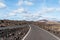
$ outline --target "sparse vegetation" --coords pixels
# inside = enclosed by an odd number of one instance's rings
[[[54,34],[59,37],[60,37],[60,23],[56,22],[45,21],[43,22],[36,22],[33,24],[39,26],[39,27],[44,29]]]
[[[60,23],[58,22],[56,22],[52,21],[52,22],[47,20],[41,21],[43,20],[37,21],[33,22],[35,21],[20,21],[8,20],[0,20],[0,27],[5,27],[12,26],[10,27],[14,26],[25,25],[29,24],[33,24],[39,26],[39,27],[44,29],[54,34],[59,37],[60,37]],[[23,35],[23,33],[27,32],[25,31],[22,31],[24,32],[20,34]],[[16,39],[20,39],[18,38],[23,36],[20,36]],[[26,28],[22,28],[25,29],[26,30]],[[15,31],[18,32],[18,30]]]
[[[24,27],[16,28],[12,29],[8,29],[0,30],[0,40],[21,40],[25,35],[28,31],[29,29],[28,25],[25,24],[27,24],[27,23],[23,21],[19,21],[9,20],[0,20],[0,28],[3,27],[12,27],[17,26],[21,26],[26,25]]]
[[[1,39],[6,40],[21,40],[25,35],[28,31],[29,29],[29,27],[22,27],[18,28],[10,29],[0,30],[0,40],[3,40]]]

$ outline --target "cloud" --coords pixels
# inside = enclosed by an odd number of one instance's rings
[[[41,14],[44,14],[48,12],[52,12],[54,10],[54,8],[42,8],[41,10],[39,10],[33,13],[28,12],[29,11],[23,8],[20,8],[9,13],[7,17],[11,17],[15,15],[17,15],[17,16],[19,15],[19,16],[22,16],[26,20],[30,19],[30,20],[37,20],[41,18]],[[17,14],[19,14],[17,15]]]
[[[30,6],[34,4],[33,3],[28,1],[24,1],[26,5]]]
[[[60,7],[55,9],[56,11],[60,11]]]
[[[60,13],[60,7],[56,8],[57,7],[43,7],[34,12],[37,13],[42,14],[54,12],[58,12],[59,11]]]
[[[7,18],[13,17],[11,16],[17,17],[18,16],[19,19],[20,17],[25,20],[40,20],[42,18],[48,19],[48,18],[52,19],[50,18],[54,18],[54,16],[43,16],[44,14],[57,11],[60,10],[59,8],[47,7],[44,8],[40,8],[42,9],[38,10],[33,13],[32,13],[29,11],[23,8],[19,8],[15,10],[14,10],[8,14],[6,18],[9,17]],[[16,15],[16,16],[15,16],[15,15]]]
[[[17,4],[18,5],[20,6],[23,5],[24,1],[23,3],[23,0],[19,1],[21,0],[19,0]]]
[[[24,0],[19,0],[17,4],[17,5],[22,6],[23,5],[32,6],[33,4],[34,3],[27,0],[23,1]]]
[[[6,6],[4,3],[0,2],[0,8],[5,8]]]
[[[16,10],[14,10],[7,15],[5,16],[8,17],[13,16],[19,13],[23,13],[24,12],[24,8],[20,8]]]
[[[49,13],[50,12],[54,12],[55,8],[51,8],[45,7],[47,8],[41,8],[41,10],[36,11],[41,14]]]

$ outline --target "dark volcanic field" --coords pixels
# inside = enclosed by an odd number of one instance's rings
[[[10,39],[10,40],[12,39],[13,40],[14,39],[14,40],[18,40],[24,37],[22,35],[25,35],[29,29],[27,25],[32,24],[32,25],[35,25],[41,28],[44,29],[56,35],[56,36],[60,37],[60,22],[56,22],[56,21],[49,21],[49,20],[40,20],[40,21],[25,21],[24,19],[23,21],[17,21],[17,20],[0,20],[0,27],[9,27],[10,26],[10,27],[13,27],[13,26],[22,26],[22,25],[26,25],[26,27],[23,27],[23,28],[18,28],[18,29],[11,29],[11,30],[7,29],[6,30],[0,30],[0,33],[1,35],[0,35],[0,39],[3,40],[2,37],[3,36],[4,40],[6,39],[7,40]],[[20,36],[17,37],[17,34],[19,35],[18,32],[20,33],[21,32]],[[16,32],[17,34],[15,35]],[[13,32],[12,30],[14,30]],[[23,32],[24,29],[24,32]],[[11,36],[11,35],[13,35]],[[2,32],[3,31],[3,32]],[[9,35],[9,36],[8,36]],[[16,36],[16,37],[15,36]],[[16,37],[17,37],[17,38]],[[16,38],[16,39],[15,39]]]
[[[24,27],[17,28],[9,29],[4,29],[0,30],[0,40],[20,40],[25,36],[29,29],[28,25],[25,25],[27,23],[17,21],[7,20],[0,20],[0,28],[11,27],[13,27],[18,26],[16,27],[21,26],[23,26],[24,25]],[[22,25],[22,24],[23,24],[23,25]]]

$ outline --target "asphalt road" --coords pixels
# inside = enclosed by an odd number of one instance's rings
[[[31,29],[30,32],[24,40],[60,40],[60,39],[58,39],[51,35],[47,32],[41,29],[40,28],[33,25],[30,25]]]

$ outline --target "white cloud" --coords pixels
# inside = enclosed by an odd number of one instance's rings
[[[14,11],[15,12],[20,13],[24,12],[24,8],[20,8]]]
[[[60,11],[60,8],[57,8],[54,10],[59,11]]]
[[[60,11],[60,6],[59,8],[49,7],[43,7],[41,8],[34,13],[36,13],[43,14],[53,12],[55,12],[58,11],[56,12]]]
[[[47,8],[42,8],[39,12],[42,14],[49,12],[54,12],[55,8],[49,8],[45,7]]]
[[[35,14],[37,14],[33,16],[36,16],[32,18],[34,18],[38,17],[36,18],[40,20],[40,18],[49,19],[56,18],[58,18],[52,15],[48,16],[50,15],[44,16],[43,15],[47,13],[48,13],[52,12],[50,13],[54,12],[58,12],[59,11],[60,13],[60,8],[56,8],[52,7],[48,8],[50,7],[44,7],[46,8],[41,8],[41,9],[36,11]]]
[[[0,2],[0,8],[5,8],[6,6],[4,3]]]
[[[28,10],[26,10],[26,13],[22,13],[25,11],[24,8],[19,8],[19,9],[12,11],[14,12],[9,13],[10,16],[13,16],[18,14],[18,12],[20,16],[22,16],[26,21],[26,19],[35,20],[39,19],[41,17],[41,13],[42,14],[53,11],[55,9],[53,8],[43,8],[40,10],[34,13],[33,14],[28,12]]]
[[[17,4],[17,5],[22,6],[23,5],[32,6],[33,4],[34,3],[27,0],[23,1],[25,0],[19,0]]]
[[[28,12],[29,11],[23,8],[19,8],[20,9],[14,10],[11,12],[8,15],[7,17],[11,17],[15,15],[17,15],[19,18],[22,17],[23,19],[25,19],[25,20],[38,20],[42,18],[48,19],[48,18],[54,18],[54,16],[52,16],[50,17],[50,16],[43,16],[43,17],[40,17],[46,13],[50,13],[51,12],[57,11],[60,10],[59,8],[53,8],[53,7],[50,7],[50,8],[49,7],[41,8],[40,10],[37,10],[36,12],[33,13]],[[17,14],[18,14],[18,15]]]
[[[33,3],[28,1],[24,1],[26,5],[30,6],[34,4]]]
[[[20,8],[16,10],[14,10],[7,15],[6,17],[14,16],[15,15],[19,13],[23,13],[24,12],[24,8]]]
[[[41,9],[36,11],[35,13],[39,15],[40,14],[50,13],[51,12],[60,11],[60,8],[56,8],[50,7],[44,7],[46,8],[41,8]]]
[[[19,1],[21,0],[19,0],[17,4],[20,6],[23,5],[24,1],[23,3],[23,0]]]

